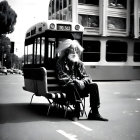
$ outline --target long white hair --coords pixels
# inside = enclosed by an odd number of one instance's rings
[[[65,50],[71,46],[76,47],[74,48],[78,48],[80,53],[83,52],[84,48],[81,46],[77,40],[66,39],[61,42],[60,43],[58,47],[57,52],[59,55],[60,56],[65,55],[62,53],[65,53]]]

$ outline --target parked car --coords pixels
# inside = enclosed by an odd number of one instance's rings
[[[11,74],[13,74],[13,70],[11,69],[7,69],[7,72]]]
[[[2,73],[6,75],[7,75],[7,68],[5,67],[0,67],[0,73]]]
[[[18,69],[13,69],[13,73],[18,74],[22,74],[22,71]]]

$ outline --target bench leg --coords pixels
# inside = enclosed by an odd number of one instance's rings
[[[30,105],[32,102],[33,98],[35,94],[36,93],[34,93],[31,98]]]
[[[66,107],[64,114],[64,118],[66,118],[67,113],[68,109],[69,106],[67,104]]]
[[[83,102],[81,102],[82,108],[83,109],[81,113],[82,117],[84,113],[85,113],[86,118],[87,116],[87,114],[85,110],[85,98],[83,98]]]
[[[50,109],[53,103],[53,100],[51,103],[50,99],[47,98],[47,99],[49,103],[48,111],[47,112],[47,117],[49,115]]]
[[[48,116],[50,111],[51,105],[49,105],[47,113],[47,117]]]
[[[67,114],[68,108],[72,111],[73,111],[73,108],[69,105],[71,105],[68,101],[65,106],[66,107],[65,110],[64,117],[65,119]]]

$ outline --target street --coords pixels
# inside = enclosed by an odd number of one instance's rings
[[[29,105],[32,94],[23,90],[22,88],[24,85],[24,80],[22,75],[14,74],[0,75],[0,140],[86,140],[139,140],[140,138],[140,81],[102,82],[97,82],[99,86],[101,105],[99,110],[101,115],[109,119],[109,122],[93,121],[88,121],[84,115],[79,121],[75,122],[72,121],[63,117],[63,112],[60,112],[60,114],[52,113],[48,116],[46,115],[48,106],[47,100],[43,97],[34,97],[31,105]],[[86,98],[86,110],[88,115],[89,107],[89,98]]]

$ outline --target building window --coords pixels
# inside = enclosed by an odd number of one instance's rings
[[[116,41],[107,41],[106,46],[106,60],[110,62],[126,62],[127,60],[127,43],[126,42]]]
[[[114,31],[114,29],[118,30],[118,29],[122,30],[126,30],[126,18],[112,17],[108,17],[108,29],[113,29]]]
[[[60,9],[59,1],[57,0],[56,3],[56,11],[59,11]]]
[[[52,13],[52,4],[50,2],[49,7],[49,19],[51,19]]]
[[[86,4],[99,5],[99,0],[78,0],[78,3],[85,4]]]
[[[54,12],[54,8],[55,10],[54,6],[55,6],[54,0],[52,0],[52,15]]]
[[[72,21],[72,5],[71,0],[56,0],[56,2],[53,0],[50,2],[49,9],[49,19],[55,19],[59,20]],[[56,8],[55,6],[56,4]]]
[[[60,10],[63,8],[63,2],[64,1],[60,0]],[[59,1],[59,0],[58,0],[58,1]]]
[[[100,42],[98,41],[84,41],[83,44],[84,49],[83,56],[83,61],[86,62],[96,62],[100,61]]]
[[[99,27],[99,16],[91,15],[84,15],[80,14],[79,16],[78,14],[78,20],[79,24],[83,25],[85,27]]]
[[[66,8],[67,6],[67,0],[63,0],[63,8]]]
[[[72,3],[72,0],[69,0],[69,5],[73,4]]]
[[[140,42],[136,42],[134,45],[134,61],[136,62],[140,62]]]
[[[72,21],[72,7],[71,4],[68,8],[68,21]]]
[[[115,8],[126,9],[127,5],[127,0],[109,0],[108,2],[108,6],[112,8]]]

